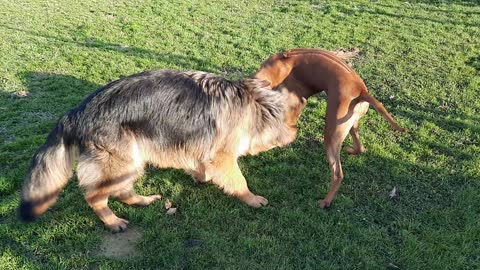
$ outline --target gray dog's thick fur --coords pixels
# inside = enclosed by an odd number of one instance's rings
[[[81,186],[85,188],[87,201],[106,225],[113,230],[121,230],[125,228],[126,221],[116,217],[106,204],[109,196],[114,196],[129,204],[148,205],[160,196],[141,196],[133,193],[133,181],[142,174],[146,162],[161,167],[182,168],[200,181],[213,181],[227,193],[236,196],[248,204],[256,207],[266,204],[265,199],[250,192],[236,162],[238,156],[252,154],[290,143],[295,137],[297,129],[285,123],[285,102],[281,93],[267,89],[264,80],[246,79],[233,82],[209,73],[160,70],[140,73],[110,83],[92,94],[78,106],[60,118],[44,145],[35,154],[22,190],[20,212],[22,219],[31,221],[47,210],[72,175],[74,161],[78,161],[77,175]]]

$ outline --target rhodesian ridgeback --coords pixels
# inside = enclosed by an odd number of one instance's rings
[[[257,78],[269,81],[272,87],[287,92],[289,106],[295,114],[294,109],[305,103],[307,98],[322,91],[327,93],[327,108],[324,139],[326,153],[331,172],[331,185],[327,196],[318,202],[321,208],[329,207],[344,178],[340,158],[341,145],[349,132],[353,140],[353,147],[347,147],[346,152],[353,155],[359,154],[366,151],[359,138],[359,119],[367,112],[369,104],[382,114],[395,130],[405,132],[406,130],[398,125],[380,102],[369,94],[365,84],[352,68],[331,52],[319,49],[293,49],[280,53],[274,54],[265,61],[254,75]],[[293,116],[298,118],[299,113]]]

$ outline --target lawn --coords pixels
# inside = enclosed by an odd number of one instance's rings
[[[80,1],[0,0],[0,269],[391,269],[480,269],[480,97],[480,1],[296,1],[292,0],[180,1]],[[269,206],[254,210],[235,199],[226,196],[213,185],[197,185],[183,171],[149,168],[147,174],[137,182],[136,189],[139,194],[161,193],[165,199],[145,208],[127,206],[113,199],[110,204],[113,211],[130,221],[130,229],[142,235],[130,245],[136,250],[132,256],[110,257],[102,253],[102,243],[111,235],[86,203],[74,177],[55,205],[34,224],[23,224],[17,220],[16,209],[19,202],[19,190],[32,156],[60,116],[100,86],[120,77],[148,69],[203,70],[235,79],[252,74],[270,54],[294,47],[339,48],[358,48],[362,52],[352,65],[364,79],[372,94],[382,101],[398,122],[410,130],[405,134],[392,131],[381,115],[371,109],[361,122],[361,135],[367,151],[356,158],[342,153],[345,180],[330,210],[321,210],[316,203],[328,192],[330,175],[323,146],[323,132],[326,104],[324,94],[311,98],[299,122],[301,129],[298,139],[290,146],[269,151],[258,156],[241,158],[240,165],[252,191],[269,199]],[[178,210],[175,215],[167,215],[163,204],[168,198]],[[401,191],[397,199],[389,199],[388,194],[395,186]]]

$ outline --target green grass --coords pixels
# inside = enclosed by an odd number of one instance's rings
[[[179,269],[384,269],[393,264],[403,269],[480,269],[480,3],[476,1],[258,1],[71,1],[0,1],[0,269],[7,269],[110,269]],[[361,133],[367,152],[357,158],[342,154],[345,181],[332,208],[325,212],[315,204],[329,189],[329,173],[322,142],[326,103],[323,95],[311,99],[300,120],[301,131],[298,140],[288,147],[241,159],[240,165],[253,191],[268,198],[271,204],[261,209],[252,209],[225,195],[212,185],[198,186],[181,171],[151,169],[136,187],[139,194],[160,193],[171,199],[180,211],[174,216],[166,216],[161,202],[145,208],[130,207],[113,200],[110,205],[117,214],[128,218],[132,226],[143,229],[144,237],[138,245],[142,257],[120,260],[96,256],[105,228],[84,201],[75,179],[67,186],[56,205],[34,224],[21,224],[16,218],[19,190],[34,151],[42,144],[57,118],[100,86],[119,77],[148,69],[204,70],[235,78],[250,75],[269,54],[295,47],[314,47],[330,49],[359,47],[362,52],[354,66],[376,97],[383,102],[399,123],[409,129],[409,134],[393,132],[379,114],[371,110],[362,121]],[[399,199],[390,201],[386,195],[396,185],[401,191]],[[28,90],[30,97],[18,98],[10,94]]]

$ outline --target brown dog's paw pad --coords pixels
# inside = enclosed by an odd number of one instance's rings
[[[356,149],[352,147],[345,147],[345,150],[348,154],[353,155],[358,155],[364,152],[366,150],[364,149]]]

